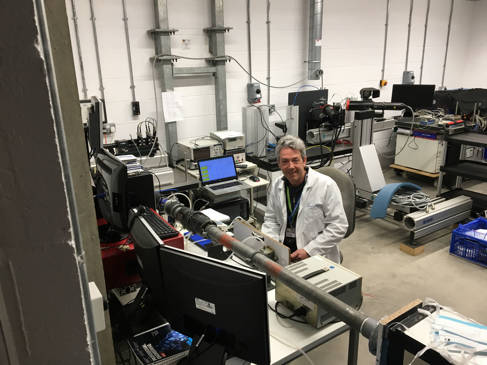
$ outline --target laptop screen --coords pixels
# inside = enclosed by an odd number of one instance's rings
[[[203,185],[206,185],[218,182],[229,180],[237,179],[237,174],[233,156],[225,156],[206,160],[202,160],[198,161],[199,172],[200,174],[200,179]]]

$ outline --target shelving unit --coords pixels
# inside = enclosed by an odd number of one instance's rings
[[[475,161],[464,160],[465,155],[466,146],[487,147],[487,135],[469,132],[469,133],[447,136],[446,140],[449,145],[443,164],[440,170],[440,174],[438,182],[437,196],[441,195],[446,198],[452,198],[461,195],[470,196],[473,201],[473,210],[481,212],[487,209],[487,194],[483,194],[463,189],[462,188],[462,181],[464,177],[482,181],[487,181],[487,163]],[[445,174],[456,176],[456,180],[455,189],[441,194],[443,179]]]

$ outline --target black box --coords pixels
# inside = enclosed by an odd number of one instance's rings
[[[129,175],[127,182],[127,190],[128,206],[129,208],[136,207],[140,205],[155,209],[155,205],[154,186],[152,174],[148,172],[142,172],[133,175]]]

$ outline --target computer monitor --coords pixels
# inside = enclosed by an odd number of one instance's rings
[[[96,166],[95,183],[99,206],[102,215],[110,226],[123,232],[127,231],[128,210],[127,187],[128,174],[126,165],[116,157],[105,149],[101,148],[96,157]]]
[[[394,84],[393,87],[391,99],[391,102],[403,103],[409,106],[414,110],[425,109],[431,109],[433,105],[433,98],[435,89],[435,85],[420,85],[398,84]]]
[[[96,155],[103,146],[103,125],[106,121],[106,114],[104,104],[102,100],[94,96],[90,100],[91,106],[89,107],[88,118],[88,138],[90,146],[90,152],[92,156]]]
[[[229,180],[237,179],[237,173],[235,164],[233,156],[225,156],[223,157],[218,157],[210,159],[202,160],[198,160],[198,166],[202,185],[206,185]]]
[[[298,136],[304,141],[306,141],[306,134],[308,129],[318,128],[321,122],[311,120],[311,115],[310,111],[313,105],[313,102],[317,102],[322,98],[326,103],[328,99],[328,89],[321,89],[319,90],[303,91],[288,93],[288,105],[295,105],[299,106],[298,125]]]
[[[139,208],[135,208],[130,210],[129,215],[129,224],[130,234],[133,240],[136,257],[142,279],[150,290],[156,304],[161,304],[164,296],[159,255],[159,249],[161,245],[161,241],[149,228],[150,226],[139,218]]]
[[[270,358],[266,280],[265,274],[250,269],[230,265],[223,262],[167,246],[161,246],[159,250],[162,274],[164,297],[161,313],[177,331],[196,338],[203,335],[207,345],[223,347],[228,355],[238,357],[247,361],[259,364],[270,364]],[[218,363],[219,358],[212,363]],[[194,356],[198,356],[197,350]]]

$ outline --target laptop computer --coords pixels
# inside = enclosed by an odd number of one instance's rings
[[[198,167],[200,175],[200,180],[204,188],[211,194],[215,196],[219,196],[240,191],[245,188],[245,185],[238,181],[236,168],[233,156],[225,156],[208,159],[198,161]]]

